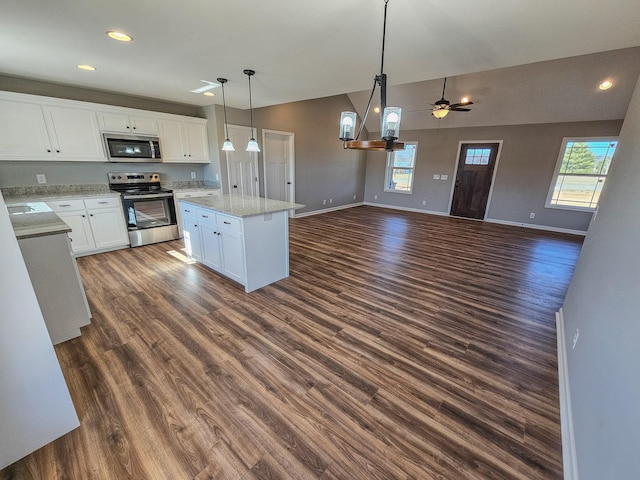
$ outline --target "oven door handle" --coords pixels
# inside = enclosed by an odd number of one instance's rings
[[[135,195],[123,195],[122,198],[126,200],[146,199],[159,198],[168,198],[173,197],[173,193],[159,193],[155,194]]]

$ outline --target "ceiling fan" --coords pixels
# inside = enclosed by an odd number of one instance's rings
[[[446,83],[447,79],[445,76],[442,94],[442,98],[433,104],[432,115],[438,119],[442,119],[451,111],[458,111],[467,112],[472,110],[465,107],[474,103],[469,101],[451,104],[448,100],[445,99],[445,95]]]

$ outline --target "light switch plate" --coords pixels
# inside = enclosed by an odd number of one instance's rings
[[[438,180],[442,177],[438,174],[434,174],[433,177],[434,180]]]
[[[196,172],[191,172],[191,179],[196,179],[197,177]]]
[[[448,175],[446,174],[444,174],[440,176],[440,179],[443,180],[448,180]]]

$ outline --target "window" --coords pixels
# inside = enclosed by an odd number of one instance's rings
[[[490,158],[492,150],[491,148],[469,148],[466,153],[465,164],[470,165],[488,165]]]
[[[412,191],[417,145],[417,143],[405,143],[405,149],[388,153],[385,181],[385,186],[384,191],[410,194]]]
[[[611,164],[612,158],[617,146],[617,136],[608,138],[565,138],[559,156],[555,174],[549,192],[546,205],[548,207],[579,210],[595,210]]]

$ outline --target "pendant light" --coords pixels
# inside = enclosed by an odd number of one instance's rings
[[[253,126],[252,105],[251,82],[251,76],[256,75],[254,70],[247,69],[242,72],[248,76],[249,89],[250,109],[250,117],[251,137],[247,145],[246,150],[248,152],[259,152],[261,151],[257,142],[253,136]]]
[[[223,102],[224,116],[225,136],[226,138],[224,142],[222,147],[222,151],[236,151],[232,143],[229,138],[228,132],[228,128],[226,108],[226,103],[224,89],[224,85],[228,80],[224,78],[217,78],[217,81],[221,84],[222,88]]]
[[[375,76],[373,88],[357,136],[354,137],[357,114],[354,112],[342,112],[340,122],[340,138],[343,142],[343,148],[348,149],[352,149],[378,151],[392,151],[404,149],[404,143],[396,141],[399,136],[399,132],[401,116],[401,108],[397,107],[386,107],[386,91],[387,77],[384,71],[384,58],[386,31],[387,8],[389,0],[385,0],[384,13],[382,47],[380,74]],[[360,141],[359,138],[365,124],[375,90],[378,85],[380,88],[380,107],[382,111],[381,120],[381,140],[366,141]]]

